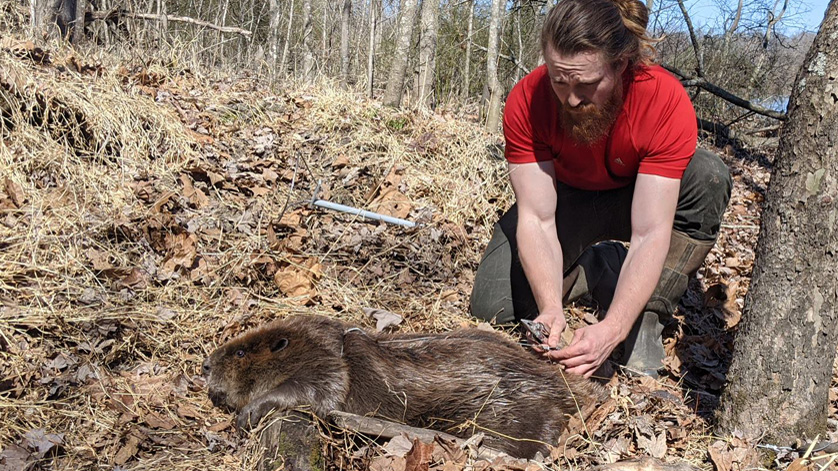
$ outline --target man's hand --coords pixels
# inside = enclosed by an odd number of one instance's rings
[[[539,316],[533,321],[539,322],[546,326],[549,332],[549,337],[547,341],[547,346],[554,348],[558,347],[562,332],[563,332],[566,327],[566,319],[564,315],[563,310],[560,306],[548,308],[540,312]]]
[[[570,346],[558,351],[552,351],[545,353],[548,357],[563,364],[567,372],[589,378],[608,357],[621,340],[623,336],[620,328],[605,320],[599,323],[576,330]]]

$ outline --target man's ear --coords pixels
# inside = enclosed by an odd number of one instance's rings
[[[628,64],[628,59],[626,58],[622,58],[615,63],[615,65],[614,69],[618,76],[622,76],[622,74],[626,71]]]

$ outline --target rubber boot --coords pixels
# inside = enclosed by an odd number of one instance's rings
[[[589,293],[594,300],[603,311],[607,310],[612,300],[621,268],[627,254],[627,248],[622,243],[614,241],[605,241],[590,247],[582,253],[565,276],[563,282],[563,300],[565,304],[575,301]]]
[[[702,265],[705,258],[715,244],[715,240],[704,241],[691,238],[683,233],[673,230],[669,249],[660,280],[649,301],[624,342],[624,353],[619,363],[626,366],[627,372],[632,373],[656,376],[665,356],[662,341],[662,332],[665,325],[672,321],[672,316],[681,298],[686,291],[690,277],[694,275]]]

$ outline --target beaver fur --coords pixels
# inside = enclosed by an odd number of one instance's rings
[[[273,409],[288,410],[308,404],[320,418],[335,410],[362,415],[373,415],[414,426],[440,429],[461,437],[467,437],[478,431],[485,431],[487,444],[518,457],[531,457],[538,451],[547,452],[546,444],[555,445],[570,416],[602,394],[598,386],[581,377],[563,373],[558,366],[540,360],[500,334],[476,329],[464,329],[442,334],[376,334],[367,332],[334,319],[318,316],[296,316],[244,334],[230,341],[213,352],[203,365],[211,400],[217,406],[226,406],[238,411],[237,426],[243,428],[255,424]]]

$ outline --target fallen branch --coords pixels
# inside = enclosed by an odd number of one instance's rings
[[[632,459],[594,467],[591,471],[700,471],[700,469],[685,462],[677,463],[665,463],[657,459],[646,457],[640,458]]]
[[[456,443],[459,447],[464,444],[465,440],[443,432],[408,426],[376,418],[337,411],[332,411],[329,415],[336,425],[341,428],[381,438],[393,438],[402,434],[407,435],[410,439],[417,438],[424,442],[432,442],[436,436]],[[503,452],[482,446],[478,450],[478,458],[491,461],[500,456],[506,456]]]
[[[783,121],[787,120],[787,114],[779,112],[760,106],[733,94],[709,82],[703,78],[690,76],[682,72],[676,68],[668,65],[663,65],[664,68],[681,77],[681,82],[684,87],[698,87],[707,91],[733,104],[761,115]]]
[[[238,34],[247,37],[252,35],[251,31],[235,27],[223,26],[218,25],[202,20],[189,17],[143,13],[136,13],[115,9],[107,11],[92,12],[90,18],[96,20],[108,20],[119,17],[122,17],[155,21],[168,21],[186,23],[204,27],[225,33]]]

